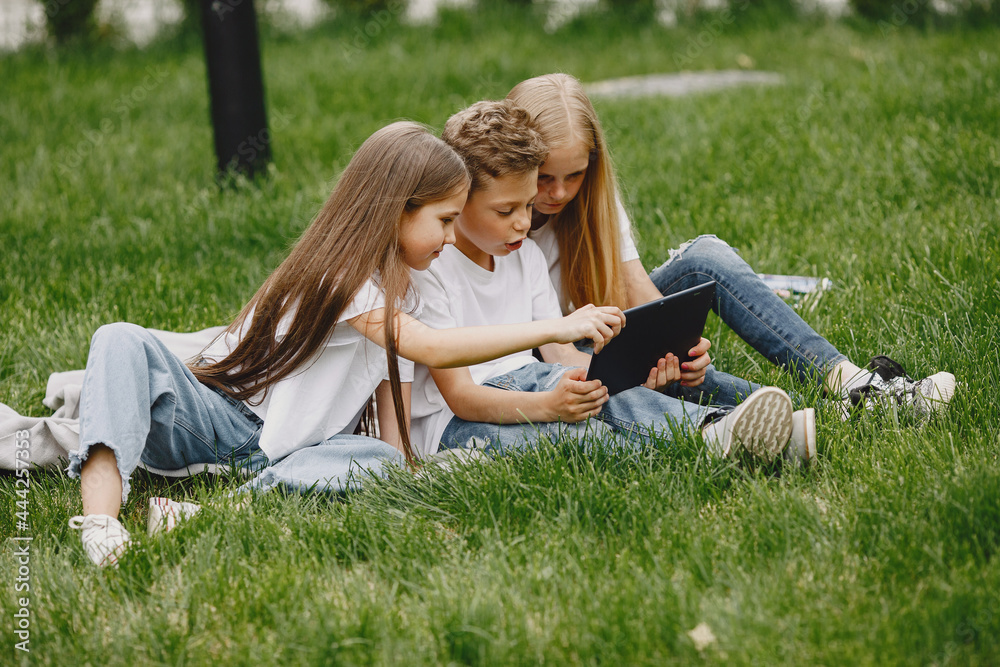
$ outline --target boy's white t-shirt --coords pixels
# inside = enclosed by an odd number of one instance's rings
[[[551,224],[547,223],[529,232],[529,236],[541,249],[547,261],[549,276],[559,298],[563,313],[568,314],[575,309],[572,304],[563,303],[561,268],[558,241]],[[621,262],[639,259],[639,254],[633,239],[630,220],[619,197],[616,197],[620,234]]]
[[[269,388],[262,402],[256,405],[259,395],[244,403],[264,421],[259,443],[260,448],[273,462],[299,449],[320,443],[335,435],[353,433],[363,410],[378,384],[388,377],[387,358],[383,348],[369,340],[346,321],[364,313],[384,307],[384,293],[373,281],[368,280],[342,314],[325,344],[309,363]],[[238,345],[239,335],[228,333],[215,341],[202,355],[207,361],[216,361],[224,358]],[[413,362],[399,358],[401,381],[413,381]],[[278,325],[275,339],[280,340],[286,335],[294,313],[289,313]],[[252,313],[240,333],[247,331]]]
[[[428,270],[411,273],[420,295],[421,322],[435,329],[487,325],[512,324],[562,317],[558,299],[548,277],[545,257],[531,239],[526,239],[520,249],[506,256],[494,258],[494,272],[483,269],[454,246],[446,246]],[[415,368],[411,402],[411,441],[419,456],[426,456],[437,451],[443,432],[454,415],[431,377],[427,367],[417,363]],[[474,383],[481,384],[486,380],[512,371],[537,361],[527,350],[469,367]]]

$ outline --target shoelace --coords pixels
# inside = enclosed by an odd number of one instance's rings
[[[129,535],[122,525],[118,521],[111,517],[106,515],[79,515],[70,518],[68,523],[70,528],[77,530],[95,528],[102,528],[107,532],[109,536],[124,537]]]

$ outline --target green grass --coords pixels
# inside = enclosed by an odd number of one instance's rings
[[[706,459],[693,440],[636,454],[582,453],[576,443],[558,443],[518,457],[417,478],[403,472],[343,498],[266,495],[240,510],[224,499],[236,482],[201,478],[172,483],[138,473],[124,519],[140,542],[118,571],[95,571],[65,520],[80,510],[79,485],[58,472],[35,472],[31,489],[31,655],[14,653],[15,545],[5,539],[0,565],[4,652],[24,664],[662,664],[666,662],[760,664],[995,664],[1000,662],[1000,409],[1000,222],[1000,58],[996,30],[923,35],[904,29],[884,34],[831,24],[788,25],[768,32],[741,28],[736,21],[684,66],[691,69],[733,68],[743,53],[787,83],[686,98],[598,102],[649,268],[693,235],[716,232],[761,272],[827,275],[837,284],[805,318],[854,361],[889,353],[917,377],[946,368],[963,383],[948,413],[921,428],[904,414],[841,424],[827,406],[820,409],[820,461],[807,473]],[[49,372],[83,367],[92,330],[113,319],[183,331],[227,322],[277,263],[324,199],[335,176],[369,132],[402,116],[440,127],[449,114],[480,97],[499,97],[524,77],[558,69],[588,80],[678,69],[676,57],[704,28],[638,30],[583,19],[552,36],[524,20],[489,21],[454,12],[436,27],[411,28],[392,23],[357,51],[344,51],[355,33],[331,25],[295,35],[266,32],[262,51],[276,162],[266,183],[216,189],[204,65],[197,43],[178,41],[139,51],[52,52],[34,49],[0,58],[0,193],[0,400],[27,414],[45,415],[41,400]],[[766,362],[713,318],[708,326],[718,367],[816,397]],[[161,539],[144,537],[144,500],[153,492],[205,503],[202,515]],[[16,535],[14,476],[0,476],[0,537]],[[699,652],[687,633],[703,622],[718,640]]]

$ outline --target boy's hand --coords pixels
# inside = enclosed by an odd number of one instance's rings
[[[597,415],[609,398],[607,388],[598,380],[585,381],[587,370],[580,368],[574,368],[566,372],[553,390],[545,393],[550,417],[549,421],[560,421],[568,423],[575,423]]]
[[[707,372],[706,367],[712,362],[708,352],[711,346],[711,342],[705,338],[701,338],[700,343],[689,351],[692,360],[681,364],[681,373],[680,375],[681,385],[687,387],[697,387],[703,383]]]
[[[680,381],[682,377],[680,366],[679,359],[670,352],[665,357],[659,360],[656,366],[651,369],[648,379],[641,386],[654,390],[660,390],[675,382]]]
[[[615,336],[620,332],[625,323],[625,316],[619,308],[606,306],[600,307],[589,304],[560,319],[560,338],[552,342],[565,343],[572,343],[585,338],[592,340],[594,344],[594,352],[598,353]]]

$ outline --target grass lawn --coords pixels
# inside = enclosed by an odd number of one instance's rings
[[[649,269],[689,237],[712,232],[732,243],[759,272],[829,276],[837,286],[803,317],[859,364],[880,353],[899,359],[914,377],[949,369],[963,383],[947,414],[920,427],[907,415],[884,414],[842,424],[829,406],[819,406],[819,462],[808,472],[708,460],[695,440],[633,454],[581,452],[578,442],[549,443],[526,455],[418,478],[403,472],[341,499],[266,494],[241,510],[224,498],[237,482],[200,477],[172,484],[139,473],[123,516],[139,544],[115,572],[91,567],[66,519],[80,511],[79,484],[56,471],[35,471],[30,490],[30,655],[14,650],[17,572],[14,475],[0,474],[0,576],[4,664],[662,664],[668,662],[758,664],[1000,664],[1000,307],[1000,32],[931,33],[810,24],[764,29],[628,29],[582,20],[553,35],[524,20],[490,21],[453,12],[436,27],[411,28],[392,23],[354,49],[351,28],[322,27],[292,36],[266,30],[262,45],[275,162],[268,181],[219,191],[215,184],[204,60],[197,42],[171,42],[140,51],[29,51],[0,57],[0,400],[24,413],[42,415],[45,380],[52,371],[84,367],[90,334],[101,324],[122,319],[157,328],[192,330],[229,321],[273,268],[325,198],[333,179],[366,135],[402,116],[440,127],[450,113],[482,97],[500,97],[521,78],[558,69],[585,80],[684,69],[729,69],[747,55],[758,69],[782,73],[786,84],[681,98],[598,102]],[[768,364],[713,317],[708,330],[721,369],[785,388],[818,405],[818,392]],[[153,492],[202,502],[203,514],[163,538],[145,538],[145,500]],[[702,647],[688,633],[702,623],[716,638]]]

